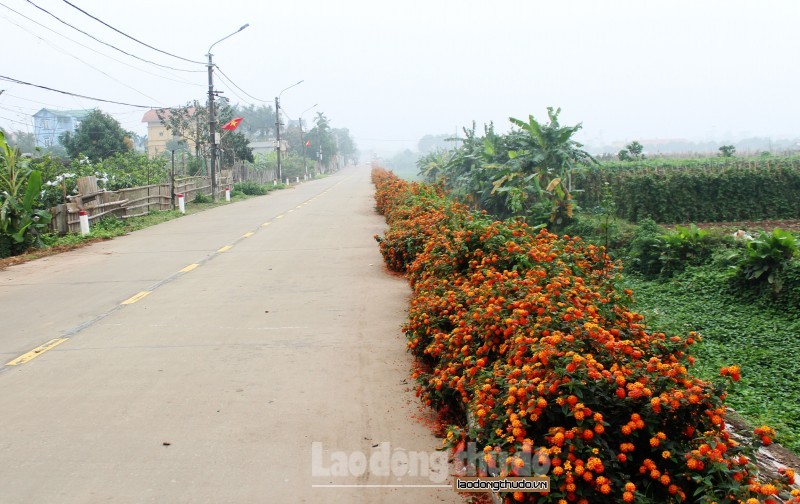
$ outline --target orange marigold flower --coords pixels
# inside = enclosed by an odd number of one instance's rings
[[[627,491],[623,493],[623,501],[627,503],[632,502],[633,502],[634,498],[634,494],[628,491]]]

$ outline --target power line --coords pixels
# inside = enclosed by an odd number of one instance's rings
[[[249,105],[256,105],[251,102],[250,102],[237,93],[232,83],[231,83],[226,79],[221,78],[223,77],[219,77],[219,79],[225,86],[230,91],[238,98],[243,102]]]
[[[172,70],[184,72],[205,72],[202,70],[191,70],[181,69],[161,64],[148,60],[127,52],[109,43],[103,41],[81,29],[71,25],[54,14],[36,4],[31,0],[25,0],[31,5],[52,17],[61,23],[89,37],[98,42],[126,55],[148,63],[154,65]]]
[[[20,16],[37,25],[67,40],[99,55],[126,66],[137,71],[146,73],[162,79],[200,87],[205,87],[201,84],[199,84],[180,78],[172,74],[168,74],[177,78],[171,78],[151,72],[147,70],[133,66],[121,60],[103,53],[89,46],[67,36],[10,7],[0,2],[1,6]],[[187,72],[202,72],[202,70],[184,70]],[[5,18],[14,24],[10,19]],[[26,29],[18,25],[22,29]],[[36,35],[29,31],[32,35]]]
[[[33,36],[51,47],[55,50],[69,56],[116,82],[155,102],[159,100],[145,94],[138,89],[112,76],[104,71],[85,61],[73,54],[59,47],[53,43],[35,34],[18,24],[6,18],[7,20],[21,29],[26,31]]]
[[[205,64],[205,63],[188,59],[157,48],[143,42],[123,32],[94,16],[85,11],[67,0],[62,0],[68,5],[107,27],[120,34],[144,46],[156,51],[175,58],[192,63],[201,64]]]
[[[129,106],[140,108],[155,108],[149,105],[141,105],[115,101],[111,100],[93,97],[56,89],[41,85],[30,83],[6,76],[0,75],[0,80],[4,80],[10,82],[39,88],[75,97],[90,99],[90,100],[103,102]]]
[[[233,80],[224,73],[218,65],[214,65],[222,76],[223,76],[235,87],[240,91],[249,97],[257,101],[266,103],[268,102],[272,102],[272,100],[264,100],[253,96],[245,91],[240,87],[233,82]]]

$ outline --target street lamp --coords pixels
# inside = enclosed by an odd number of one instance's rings
[[[214,106],[214,100],[215,94],[213,84],[213,63],[211,50],[215,45],[240,32],[249,26],[249,24],[245,24],[236,31],[226,36],[214,43],[209,47],[207,55],[208,59],[207,68],[208,66],[208,79],[209,89],[208,93],[209,105],[209,139],[211,152],[210,159],[211,184],[212,188],[212,198],[215,203],[217,199],[216,160],[216,152],[217,148],[216,141],[216,120]]]
[[[303,163],[305,174],[308,177],[308,172],[306,162],[306,149],[305,140],[303,135],[302,120],[304,113],[315,108],[319,104],[314,104],[314,105],[305,110],[300,114],[299,121],[299,125],[300,131],[301,141],[303,152]]]
[[[280,119],[280,98],[282,93],[304,82],[304,80],[301,80],[296,83],[282,90],[275,99],[276,128],[276,135],[277,143],[276,147],[277,157],[277,175],[279,180],[282,180],[281,163],[280,127],[281,124]]]

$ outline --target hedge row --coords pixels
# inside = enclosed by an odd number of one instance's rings
[[[800,163],[782,163],[712,167],[667,168],[663,169],[602,167],[579,169],[573,175],[573,186],[582,191],[575,194],[579,203],[584,208],[599,207],[605,183],[610,184],[619,216],[635,222],[647,216],[661,223],[714,222],[728,221],[800,218]]]
[[[406,273],[414,291],[405,328],[410,352],[414,355],[418,393],[449,425],[445,442],[467,474],[490,475],[545,473],[551,478],[550,494],[504,493],[505,502],[682,502],[775,502],[775,495],[800,503],[800,493],[790,497],[788,485],[795,475],[790,469],[777,481],[759,482],[751,456],[754,449],[774,434],[769,427],[758,428],[755,444],[735,442],[725,428],[725,388],[740,377],[736,366],[724,368],[716,383],[700,380],[689,372],[694,360],[686,351],[699,336],[678,337],[646,332],[641,316],[628,310],[630,292],[620,293],[613,287],[618,271],[601,250],[578,239],[534,231],[521,221],[498,222],[451,201],[436,188],[400,181],[388,171],[373,170],[378,210],[386,216],[390,229],[377,241],[389,268]]]

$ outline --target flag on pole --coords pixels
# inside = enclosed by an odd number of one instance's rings
[[[311,145],[311,141],[309,140],[307,140],[305,144],[305,147],[310,147]]]
[[[229,122],[222,126],[222,129],[232,131],[236,129],[242,121],[243,119],[242,117],[238,117],[233,119]]]

